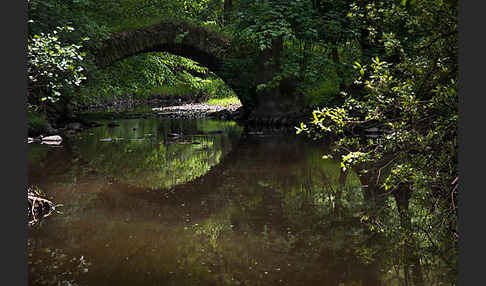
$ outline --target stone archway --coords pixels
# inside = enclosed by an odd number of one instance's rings
[[[223,62],[231,57],[231,41],[219,33],[181,21],[167,21],[141,29],[121,32],[114,34],[108,39],[103,42],[100,49],[96,51],[96,61],[98,66],[102,67],[106,67],[119,60],[142,53],[155,52],[167,52],[194,60],[198,62],[209,69],[225,81],[225,74],[221,72],[223,67]]]
[[[290,114],[294,114],[300,105],[299,97],[294,94],[295,88],[286,80],[281,82],[280,86],[266,91],[258,91],[257,86],[271,79],[279,69],[278,64],[266,64],[279,58],[282,42],[274,48],[264,50],[251,62],[241,65],[240,64],[248,59],[241,47],[234,47],[232,40],[217,32],[182,21],[167,21],[144,28],[116,33],[102,43],[100,48],[95,52],[97,65],[101,67],[106,67],[119,60],[142,53],[155,52],[167,52],[194,60],[208,68],[219,77],[235,91],[246,111],[247,117],[268,123],[282,121]]]

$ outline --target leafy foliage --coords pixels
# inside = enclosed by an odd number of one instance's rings
[[[375,214],[361,213],[362,221],[369,225],[371,231],[383,234],[399,248],[410,250],[401,261],[411,260],[421,251],[426,256],[414,266],[431,265],[437,269],[448,269],[441,274],[434,273],[437,281],[452,281],[457,273],[457,122],[458,118],[457,69],[457,0],[399,0],[389,1],[367,0],[332,0],[270,1],[250,0],[231,1],[230,21],[223,20],[223,1],[155,0],[90,1],[86,0],[30,0],[29,5],[29,39],[28,46],[30,103],[53,102],[69,96],[81,86],[81,91],[73,98],[81,104],[124,98],[127,94],[143,98],[153,93],[169,94],[190,93],[219,99],[235,95],[220,79],[196,62],[164,53],[139,55],[123,60],[104,70],[94,67],[91,53],[109,33],[141,28],[168,19],[182,19],[229,35],[238,58],[227,62],[224,67],[236,93],[248,107],[255,108],[265,103],[265,93],[280,95],[282,106],[286,95],[296,98],[301,107],[314,107],[312,118],[297,129],[315,139],[332,141],[334,148],[327,157],[339,159],[342,171],[358,170],[363,184],[369,190],[376,191],[381,211]],[[335,203],[330,197],[343,192],[334,191],[328,198],[316,193],[314,204]],[[45,123],[41,117],[31,116],[31,125],[41,128]],[[358,254],[366,261],[375,254],[364,248]],[[163,147],[149,157],[166,159]],[[420,273],[415,273],[415,284],[420,284]],[[202,158],[189,162],[194,165]]]
[[[35,112],[35,111],[31,109],[27,111],[27,127],[31,134],[27,134],[30,135],[38,135],[42,134],[47,131],[47,125],[48,123],[46,119],[40,115]]]
[[[217,98],[230,97],[234,95],[233,91],[219,78],[208,70],[208,69],[189,59],[165,53],[147,53],[122,60],[104,69],[92,73],[92,78],[83,88],[77,101],[82,105],[121,100],[129,98],[146,99],[151,95],[194,95],[194,98],[203,98],[207,99],[211,97]]]
[[[457,75],[457,7],[455,3],[427,0],[401,5],[373,1],[365,7],[354,6],[357,10],[363,8],[372,23],[369,41],[376,44],[378,50],[383,48],[390,61],[386,61],[374,56],[368,65],[355,62],[356,78],[355,84],[363,88],[363,93],[354,94],[344,93],[345,99],[343,106],[315,109],[310,126],[303,124],[297,129],[297,133],[306,132],[316,138],[333,138],[335,143],[334,156],[341,156],[342,168],[357,168],[364,176],[374,170],[378,170],[369,180],[379,182],[379,187],[384,193],[393,194],[402,220],[398,225],[402,230],[396,233],[392,226],[388,234],[400,241],[404,241],[404,231],[416,240],[413,248],[430,250],[430,255],[437,258],[450,269],[448,280],[457,273],[457,191],[451,184],[457,176],[457,124],[458,114]],[[373,128],[381,131],[381,135],[363,136]]]
[[[298,100],[299,108],[326,104],[333,105],[340,101],[338,89],[342,86],[349,86],[352,82],[352,62],[358,59],[360,54],[356,35],[358,31],[355,24],[347,15],[350,10],[350,1],[274,1],[238,1],[238,7],[234,23],[230,25],[233,32],[233,40],[249,54],[245,56],[250,66],[264,62],[258,69],[267,69],[271,71],[257,77],[257,92],[263,93],[267,92],[274,93],[284,96],[301,96],[303,100]]]
[[[145,98],[155,89],[176,89],[180,92],[198,94],[228,93],[228,88],[220,88],[221,81],[212,75],[210,80],[203,78],[209,71],[190,60],[167,54],[156,54],[142,55],[127,59],[105,70],[100,70],[94,63],[92,53],[111,32],[124,31],[148,26],[164,19],[181,19],[217,29],[221,19],[221,3],[217,1],[135,1],[131,0],[117,1],[106,0],[100,1],[89,1],[29,0],[29,34],[32,39],[29,43],[31,61],[45,69],[31,69],[36,76],[43,75],[44,82],[32,76],[28,79],[33,91],[37,97],[56,101],[62,97],[78,104],[93,104],[123,99],[128,95],[134,95],[139,98]],[[64,72],[63,77],[70,82],[63,84],[57,80],[51,80],[56,68],[60,69],[57,73]],[[67,64],[71,70],[61,70],[67,68],[54,65]],[[42,91],[38,89],[41,85],[46,88]],[[68,79],[68,71],[74,75]],[[79,83],[86,78],[85,85]],[[56,54],[63,54],[63,60]],[[53,51],[44,50],[44,46]],[[31,103],[36,104],[32,97]],[[68,28],[71,33],[65,33]],[[62,86],[63,90],[58,90]]]
[[[59,34],[63,32],[74,30],[68,26],[66,27],[59,27],[51,33],[47,34],[42,33],[34,36],[28,40],[28,64],[29,90],[34,91],[41,90],[45,93],[40,96],[40,101],[48,100],[54,102],[60,98],[62,93],[69,89],[80,86],[82,80],[86,79],[82,65],[83,57],[86,54],[80,51],[81,45],[72,44],[70,45],[65,45],[61,42]]]

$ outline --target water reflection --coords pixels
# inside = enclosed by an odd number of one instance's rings
[[[169,121],[155,120],[122,120],[116,128],[102,127],[91,130],[56,149],[41,149],[34,145],[30,152],[30,182],[46,190],[56,202],[64,204],[63,214],[51,217],[41,226],[30,231],[30,258],[29,279],[31,285],[398,285],[401,280],[390,276],[388,272],[394,266],[387,258],[387,241],[361,221],[367,207],[356,173],[343,174],[335,161],[321,158],[322,148],[291,136],[263,136],[241,135],[241,128],[234,124],[214,121]],[[170,133],[199,135],[184,137],[202,144],[171,144]],[[102,142],[102,138],[124,138],[118,141]],[[80,256],[85,262],[78,268]],[[150,140],[127,140],[146,137]]]
[[[95,128],[83,133],[63,146],[64,152],[50,152],[57,154],[46,162],[42,161],[42,156],[46,157],[48,150],[45,146],[33,146],[30,153],[31,161],[37,160],[42,162],[43,166],[36,175],[44,177],[48,177],[53,168],[58,168],[64,164],[65,174],[72,173],[77,167],[81,167],[83,172],[99,173],[116,181],[140,187],[155,189],[162,189],[187,182],[204,174],[231,150],[231,141],[237,140],[242,128],[231,122],[221,122],[210,120],[202,120],[134,119],[122,120],[113,127],[112,122],[104,122],[103,126]]]

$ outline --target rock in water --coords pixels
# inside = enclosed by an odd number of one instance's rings
[[[62,141],[62,137],[58,135],[54,135],[52,136],[42,137],[42,141],[49,142],[60,142]]]

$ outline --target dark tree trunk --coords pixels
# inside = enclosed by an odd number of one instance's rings
[[[346,88],[346,86],[344,86],[344,82],[343,80],[344,76],[341,70],[340,65],[339,53],[337,43],[332,50],[332,54],[333,62],[335,63],[336,71],[338,77],[339,83],[339,89],[340,91],[344,91]]]
[[[343,169],[340,169],[340,174],[338,180],[339,185],[344,186],[345,186],[346,181],[348,173],[348,170],[343,171]]]
[[[233,5],[232,0],[224,0],[224,4],[223,19],[223,23],[226,25],[230,23],[231,22],[231,18]]]
[[[257,87],[260,84],[266,84],[272,80],[275,76],[275,75],[281,71],[280,62],[280,58],[283,48],[283,37],[273,38],[271,47],[264,50],[260,53],[257,65],[257,69],[255,74]],[[282,86],[277,86],[275,87],[267,87],[260,91],[258,91],[255,99],[256,105],[255,104],[256,110],[254,110],[255,116],[259,117],[263,115],[270,117],[280,111],[283,104],[284,99],[281,95]]]

